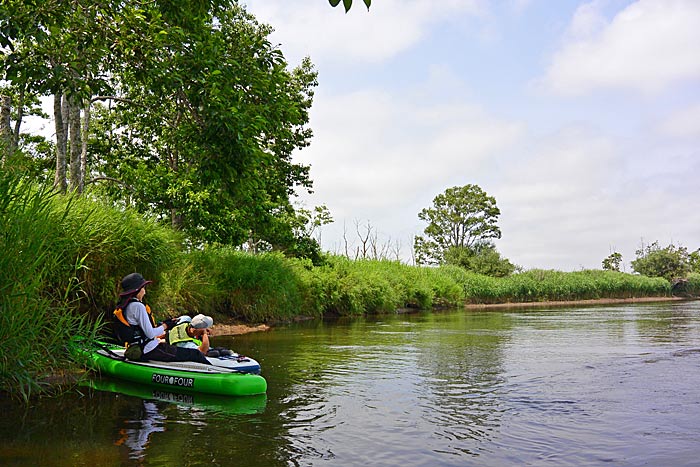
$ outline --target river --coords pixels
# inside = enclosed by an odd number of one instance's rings
[[[505,311],[451,311],[305,322],[242,336],[214,338],[214,345],[229,347],[259,360],[269,385],[267,396],[233,399],[191,397],[99,380],[100,391],[89,388],[54,399],[40,400],[27,409],[1,400],[2,417],[0,423],[0,466],[218,465],[223,466],[525,466],[698,466],[700,457],[700,301],[666,303]]]

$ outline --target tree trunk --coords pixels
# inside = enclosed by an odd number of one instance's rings
[[[69,100],[69,114],[70,150],[70,181],[71,189],[80,192],[82,184],[81,179],[81,150],[82,146],[81,139],[81,130],[80,107],[78,99],[72,96]]]
[[[54,115],[56,134],[56,168],[54,184],[54,188],[63,194],[67,191],[66,168],[67,168],[66,155],[66,134],[64,122],[64,115],[61,94],[54,94]]]
[[[11,155],[12,145],[12,134],[10,121],[11,107],[11,97],[1,94],[0,99],[0,165],[4,165],[5,160]]]
[[[84,110],[84,114],[82,130],[82,143],[81,160],[80,171],[81,175],[80,178],[81,182],[79,190],[82,193],[84,189],[84,186],[87,175],[87,152],[88,134],[90,119],[90,110],[91,106],[90,101],[88,101]]]
[[[14,134],[13,134],[11,151],[13,151],[18,147],[20,131],[23,118],[24,108],[24,100],[26,92],[25,86],[23,86],[20,92],[17,107],[17,119],[15,123]]]

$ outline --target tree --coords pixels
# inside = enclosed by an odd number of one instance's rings
[[[622,260],[622,255],[618,252],[614,252],[611,254],[602,261],[602,266],[603,270],[620,271],[620,267]]]
[[[508,259],[502,257],[493,244],[489,243],[481,243],[474,247],[470,248],[464,247],[449,247],[445,253],[445,263],[458,266],[473,272],[494,277],[505,277],[510,275],[519,268],[511,263]]]
[[[346,14],[350,9],[352,5],[352,0],[342,0],[345,10]],[[338,6],[340,4],[341,0],[329,0],[329,3],[334,7]],[[364,3],[368,9],[370,8],[371,4],[371,0],[363,0]]]
[[[700,249],[699,249],[689,254],[688,258],[688,262],[692,273],[700,273]]]
[[[478,245],[487,243],[491,239],[497,239],[501,237],[501,230],[496,224],[500,211],[496,205],[496,199],[489,196],[477,185],[468,184],[462,187],[452,187],[434,198],[433,207],[424,209],[418,214],[418,218],[429,223],[424,230],[424,236],[416,236],[414,244],[417,264],[441,264],[445,262],[445,254],[449,248],[458,248],[475,249]]]
[[[257,244],[261,242],[278,243],[283,223],[293,218],[290,200],[296,186],[310,188],[309,167],[291,162],[292,152],[309,144],[311,131],[306,127],[317,76],[308,58],[291,71],[280,50],[269,42],[270,27],[259,23],[239,6],[217,11],[216,24],[207,23],[185,30],[171,30],[154,44],[142,43],[140,60],[131,60],[129,69],[120,70],[121,100],[115,101],[111,110],[97,109],[94,118],[97,131],[92,134],[92,150],[103,158],[98,167],[100,178],[120,180],[134,188],[129,198],[143,212],[153,212],[186,234],[194,243]],[[113,200],[124,200],[123,186],[109,185],[104,189]]]
[[[112,92],[116,89],[121,70],[131,70],[143,61],[143,50],[151,50],[171,37],[181,38],[198,26],[207,22],[211,25],[214,12],[231,6],[236,0],[185,0],[178,2],[159,0],[146,2],[113,0],[86,0],[31,2],[20,0],[4,0],[0,5],[0,61],[4,73],[3,78],[24,91],[54,98],[54,108],[56,164],[54,185],[61,193],[70,188],[82,192],[87,170],[87,133],[89,125],[89,106],[93,96]]]
[[[69,2],[32,2],[9,0],[0,2],[0,61],[4,78],[15,87],[37,95],[54,96],[55,146],[55,187],[60,191],[81,190],[84,184],[98,183],[94,188],[116,203],[132,205],[146,213],[153,213],[185,233],[193,244],[218,242],[237,246],[248,241],[282,244],[292,237],[294,209],[290,200],[298,187],[310,189],[309,167],[292,161],[292,152],[308,145],[312,134],[308,124],[317,74],[308,58],[291,70],[280,50],[267,39],[273,28],[259,23],[233,0],[157,0],[145,2],[129,0],[76,0]],[[0,139],[11,142],[6,98],[0,104]]]
[[[637,259],[631,262],[632,269],[637,273],[651,277],[662,277],[666,279],[670,282],[679,278],[685,278],[691,270],[687,248],[671,244],[662,249],[656,241],[646,246],[642,245],[636,252]]]

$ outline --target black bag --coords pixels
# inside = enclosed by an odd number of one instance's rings
[[[143,355],[143,350],[141,346],[137,344],[129,344],[124,353],[124,357],[129,360],[136,361],[140,361]]]

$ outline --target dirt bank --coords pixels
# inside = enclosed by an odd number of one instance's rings
[[[215,324],[212,328],[212,336],[233,335],[239,335],[248,333],[252,332],[267,331],[271,327],[265,324],[261,324],[256,326],[252,326],[243,324]]]
[[[465,305],[465,309],[493,309],[516,308],[553,307],[599,305],[634,303],[641,303],[660,302],[688,300],[687,298],[679,297],[642,297],[638,298],[617,299],[609,298],[587,300],[557,301],[535,302],[509,303],[487,304],[469,304]]]

